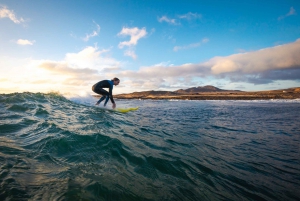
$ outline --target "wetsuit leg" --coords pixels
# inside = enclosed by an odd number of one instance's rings
[[[109,99],[109,94],[107,97],[106,95],[106,99],[104,105],[105,107]]]
[[[107,99],[105,100],[108,100],[109,96],[109,92],[108,92],[105,90],[101,88],[98,88],[94,85],[92,88],[93,91],[98,94],[102,95],[102,96],[98,101],[96,104],[97,105],[101,103],[106,97]]]
[[[99,104],[107,97],[105,95],[101,97],[96,104],[98,105]]]
[[[96,87],[95,84],[92,88],[93,91],[98,94],[103,95],[109,95],[109,92],[108,92],[102,88],[98,87]]]

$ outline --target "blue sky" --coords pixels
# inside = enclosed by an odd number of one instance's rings
[[[53,1],[37,0],[1,0],[0,5],[0,93],[7,93],[28,91],[35,92],[59,91],[64,94],[93,94],[90,87],[97,81],[119,77],[122,83],[114,89],[114,93],[125,93],[150,90],[173,90],[198,86],[212,85],[224,89],[252,91],[300,87],[300,14],[300,0],[257,1],[253,0],[237,1],[205,0],[160,0],[98,1],[94,0],[86,1],[57,0]]]

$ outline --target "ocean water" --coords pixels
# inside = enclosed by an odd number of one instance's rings
[[[96,99],[91,97],[80,97],[69,99],[54,93],[45,94],[39,93],[16,93],[12,94],[0,94],[0,200],[110,200],[114,201],[157,200],[183,201],[188,200],[290,200],[300,200],[300,100],[236,101],[188,101],[162,100],[158,101],[148,100],[116,100],[117,106],[126,108],[139,106],[139,110],[124,114],[94,106]]]

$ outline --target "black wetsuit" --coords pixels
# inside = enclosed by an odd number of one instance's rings
[[[108,101],[108,96],[113,104],[114,103],[115,103],[112,95],[113,85],[113,81],[111,80],[103,80],[93,85],[92,90],[96,93],[104,96],[98,101],[99,103],[103,100],[104,100],[107,95],[107,99]],[[109,92],[108,92],[102,88],[109,88]],[[106,101],[104,105],[106,105],[107,101]]]

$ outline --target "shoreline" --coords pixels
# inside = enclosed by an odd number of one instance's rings
[[[114,95],[114,98],[119,99],[142,99],[163,100],[167,99],[188,100],[260,100],[283,99],[300,99],[300,93],[298,92],[238,92],[234,93],[230,92],[202,92],[204,93],[192,94],[188,94],[168,95],[164,95],[142,94],[126,94]]]

